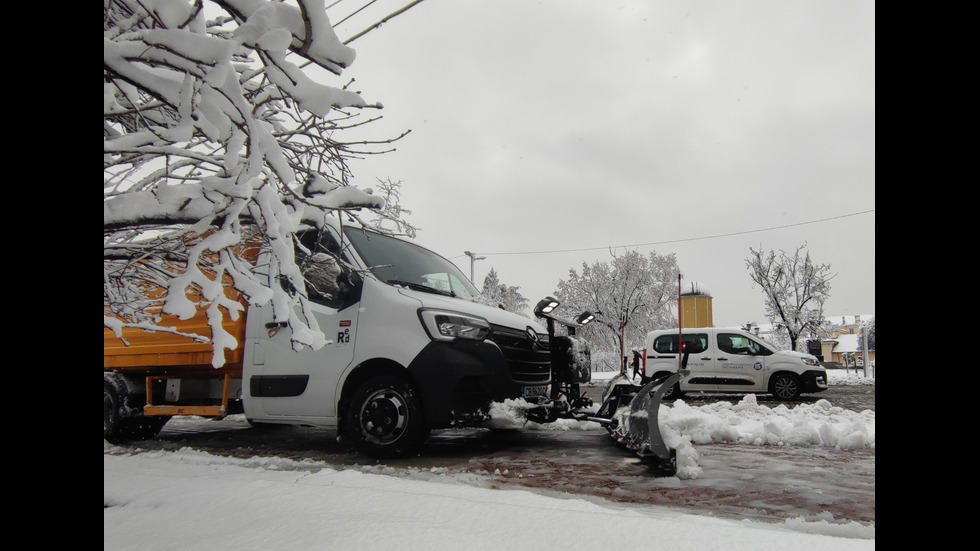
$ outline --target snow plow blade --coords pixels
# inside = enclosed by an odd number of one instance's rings
[[[608,428],[612,437],[622,446],[634,452],[650,469],[656,476],[675,476],[677,471],[676,458],[676,450],[667,446],[663,439],[659,425],[659,409],[665,393],[682,378],[682,373],[675,373],[667,377],[651,381],[636,391],[635,385],[623,385],[614,389],[600,409],[599,416],[604,412],[612,417],[612,422]],[[636,394],[630,397],[634,390]],[[625,404],[628,399],[628,408]]]

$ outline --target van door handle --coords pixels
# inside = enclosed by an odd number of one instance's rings
[[[720,358],[716,358],[720,361],[726,361],[729,359],[726,357],[718,357]]]
[[[703,361],[709,361],[713,358],[709,357],[701,357],[703,358],[699,358]]]

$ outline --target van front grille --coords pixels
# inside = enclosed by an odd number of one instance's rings
[[[493,325],[490,338],[501,350],[506,360],[510,374],[514,382],[523,385],[545,385],[551,383],[551,361],[547,335],[537,334],[537,341],[532,340],[527,333],[510,328]]]

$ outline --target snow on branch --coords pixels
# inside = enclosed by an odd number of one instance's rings
[[[662,255],[653,250],[645,255],[636,250],[626,250],[619,254],[611,250],[611,261],[599,261],[589,264],[582,262],[581,271],[570,269],[568,279],[559,280],[556,296],[568,312],[589,311],[597,317],[577,334],[590,343],[596,363],[614,369],[620,368],[623,353],[632,346],[640,346],[648,331],[676,326],[676,278],[680,271],[675,254]]]
[[[239,345],[220,325],[226,316],[237,317],[245,301],[273,304],[277,320],[289,321],[298,345],[321,346],[326,342],[309,313],[303,279],[293,258],[294,234],[302,220],[328,211],[385,208],[385,198],[351,185],[347,161],[393,141],[357,142],[358,152],[335,137],[335,133],[354,126],[360,110],[381,107],[367,103],[360,94],[329,83],[356,59],[354,50],[341,43],[332,28],[324,0],[106,0],[104,10],[104,326],[118,332],[125,326],[171,332],[157,324],[165,313],[185,319],[203,312],[208,318],[216,368],[223,363],[224,351]],[[254,249],[259,244],[271,251],[270,264],[256,267]]]

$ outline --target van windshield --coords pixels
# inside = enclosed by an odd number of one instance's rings
[[[399,285],[420,290],[461,297],[476,297],[480,295],[479,291],[462,273],[457,266],[448,260],[428,250],[403,240],[358,228],[344,227],[344,234],[360,257],[380,280],[393,285]]]

